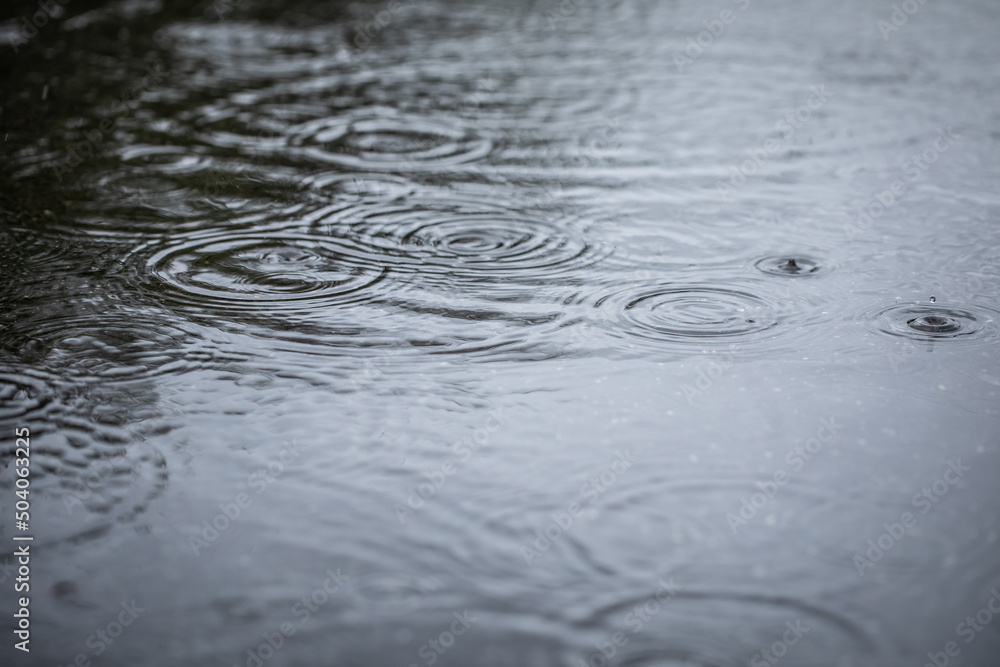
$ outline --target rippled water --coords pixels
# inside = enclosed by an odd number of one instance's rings
[[[892,20],[895,5],[741,0],[715,2],[297,3],[219,3],[95,2],[68,13],[7,58],[0,220],[0,417],[5,433],[1,535],[13,536],[14,427],[32,430],[32,654],[3,645],[4,664],[71,664],[80,654],[100,665],[571,665],[653,667],[761,665],[920,665],[932,660],[991,667],[1000,653],[1000,621],[987,605],[1000,587],[1000,497],[996,490],[1000,371],[1000,156],[998,7],[983,0],[923,5]],[[110,642],[96,639],[132,600],[144,610]],[[8,43],[19,27],[17,10],[1,25]]]

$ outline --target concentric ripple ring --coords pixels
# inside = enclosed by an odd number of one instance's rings
[[[190,306],[242,310],[295,311],[313,310],[319,306],[351,303],[367,298],[369,289],[385,277],[388,269],[380,265],[370,249],[363,248],[346,239],[282,231],[217,234],[188,239],[158,250],[145,262],[149,274],[171,290],[171,297]]]
[[[483,158],[492,150],[492,142],[464,129],[438,124],[425,119],[404,117],[376,117],[366,118],[346,118],[334,117],[312,120],[291,129],[289,143],[293,150],[304,157],[325,163],[370,170],[397,170],[432,169],[460,164]]]
[[[823,269],[818,260],[805,256],[778,255],[760,258],[754,265],[757,269],[767,274],[788,277],[802,277],[815,275]]]
[[[867,317],[875,330],[882,333],[914,340],[941,340],[961,338],[978,338],[989,335],[996,336],[995,313],[977,307],[956,308],[926,304],[897,304],[874,312]]]
[[[589,239],[583,221],[568,217],[551,218],[495,204],[444,198],[439,200],[411,199],[375,206],[367,205],[338,210],[326,219],[316,221],[316,226],[337,230],[345,224],[349,224],[352,234],[396,257],[396,267],[408,266],[426,278],[446,279],[450,282],[457,278],[502,278],[507,280],[536,282],[554,279],[592,264],[605,256],[610,249]]]
[[[747,292],[704,286],[687,286],[662,285],[651,286],[632,294],[620,294],[600,300],[596,305],[600,307],[609,299],[616,301],[620,309],[622,332],[647,339],[679,342],[694,339],[716,339],[743,336],[766,330],[776,325],[777,319],[771,307],[762,299]]]

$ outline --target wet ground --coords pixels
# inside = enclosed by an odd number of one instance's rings
[[[35,9],[4,10],[0,221],[0,420],[4,432],[0,536],[15,547],[15,429],[30,429],[31,654],[13,650],[14,557],[3,559],[4,665],[423,665],[648,667],[994,665],[1000,652],[1000,495],[997,491],[1000,341],[1000,7],[984,0],[947,3],[783,3],[773,0],[469,3],[415,0],[375,3],[129,2],[68,4],[32,35],[19,19]]]

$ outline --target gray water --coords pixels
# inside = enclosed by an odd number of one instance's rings
[[[0,535],[14,546],[14,427],[31,429],[31,654],[13,650],[14,570],[3,569],[4,665],[146,665],[710,667],[996,665],[1000,650],[998,442],[1000,303],[1000,6],[985,0],[910,5],[894,19],[891,3],[757,0],[479,3],[415,0],[361,5],[299,1],[282,9],[249,2],[171,10],[153,2],[104,3],[33,36],[5,85],[0,390],[4,461]]]

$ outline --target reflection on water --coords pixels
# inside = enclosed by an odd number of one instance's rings
[[[1000,648],[999,620],[960,642],[954,625],[984,607],[998,584],[997,405],[998,238],[997,11],[985,0],[922,6],[886,37],[879,25],[894,9],[862,3],[692,2],[332,3],[98,3],[36,36],[13,60],[3,101],[5,193],[0,198],[0,423],[31,428],[36,642],[31,658],[67,665],[81,654],[102,664],[371,665],[916,665],[959,640],[962,664],[989,665]],[[148,610],[98,655],[86,639],[132,600]],[[12,481],[13,438],[0,445]]]

